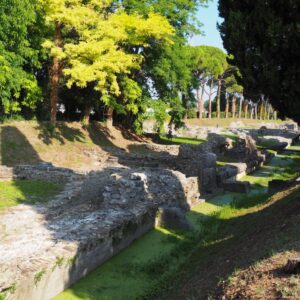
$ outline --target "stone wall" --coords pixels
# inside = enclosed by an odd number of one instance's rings
[[[0,165],[0,180],[12,180],[14,177],[14,169],[9,167]]]
[[[76,177],[80,176],[79,174],[75,174],[72,170],[63,168],[58,168],[49,163],[42,163],[37,165],[19,165],[15,167],[9,167],[0,165],[0,180],[26,179],[29,180],[40,180],[53,182],[58,183],[65,183],[72,180]]]
[[[183,174],[177,171],[146,168],[136,168],[113,167],[97,172],[92,172],[81,181],[69,183],[74,185],[75,189],[66,190],[59,196],[48,203],[30,206],[26,205],[20,205],[5,212],[1,215],[0,224],[1,231],[0,258],[0,292],[14,286],[15,292],[7,299],[26,299],[45,300],[50,299],[127,246],[135,239],[154,227],[157,210],[161,207],[176,207],[186,210],[199,199],[197,178],[188,178]],[[85,198],[86,186],[94,186],[94,189],[88,189],[90,194]]]
[[[66,169],[57,168],[48,163],[34,166],[19,166],[14,168],[0,167],[0,178],[9,180],[15,178],[67,182],[64,192],[48,203],[30,206],[20,205],[3,213],[0,220],[0,292],[12,287],[16,290],[8,299],[22,299],[48,300],[69,286],[131,243],[154,226],[157,211],[162,207],[176,207],[186,211],[191,206],[199,202],[201,197],[213,194],[227,181],[233,180],[252,171],[269,157],[267,152],[258,151],[250,137],[241,137],[236,146],[232,145],[230,139],[210,134],[208,142],[200,145],[183,145],[164,149],[152,148],[153,154],[142,155],[140,154],[130,155],[123,153],[110,157],[103,170],[91,172],[85,176]],[[216,160],[218,154],[242,157],[244,161],[239,163],[231,163],[226,166],[217,168]]]

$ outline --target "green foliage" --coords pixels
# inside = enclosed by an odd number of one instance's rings
[[[2,70],[0,73],[0,113],[20,112],[22,106],[26,106],[30,108],[35,108],[36,103],[40,97],[40,91],[32,68],[38,64],[37,59],[37,52],[31,46],[28,37],[29,27],[34,24],[36,16],[35,5],[35,1],[23,0],[7,0],[0,3],[0,16],[1,20],[0,27],[0,70]]]
[[[195,72],[198,74],[203,74],[207,77],[212,78],[216,80],[219,76],[223,75],[225,71],[229,68],[227,61],[227,55],[220,49],[216,47],[208,46],[198,46],[194,48],[195,56]]]
[[[58,101],[64,104],[67,113],[58,112],[58,119],[67,117],[73,120],[79,120],[78,111],[88,121],[89,112],[93,111],[96,121],[102,118],[110,112],[117,121],[141,133],[143,122],[149,99],[160,99],[169,109],[169,117],[157,113],[158,124],[163,119],[168,119],[177,128],[183,125],[182,120],[185,115],[192,113],[191,108],[195,107],[196,99],[193,91],[199,83],[194,75],[201,62],[202,70],[206,70],[206,79],[211,78],[217,79],[227,67],[226,55],[219,49],[213,47],[192,47],[188,45],[188,39],[192,34],[200,32],[201,25],[196,17],[197,9],[206,4],[209,0],[140,0],[87,0],[37,0],[31,1],[9,0],[0,5],[0,13],[3,20],[0,25],[0,67],[3,71],[0,76],[0,119],[4,113],[19,114],[27,118],[34,117],[30,111],[35,110],[37,118],[48,119],[49,113],[49,77],[54,78],[51,65],[54,57],[59,60],[60,70],[55,73],[59,77],[59,94]],[[57,28],[62,40],[52,39]],[[201,60],[199,54],[198,48],[205,54]],[[45,103],[37,103],[44,95]]]
[[[174,31],[166,18],[152,12],[143,17],[135,14],[127,14],[123,9],[115,9],[110,11],[111,1],[73,1],[39,0],[46,15],[46,20],[51,27],[56,23],[64,25],[66,33],[76,32],[78,38],[74,39],[64,38],[64,43],[60,48],[49,39],[42,44],[50,51],[51,56],[56,57],[65,62],[63,73],[67,79],[67,85],[70,89],[74,85],[80,88],[86,88],[89,84],[93,84],[93,88],[99,92],[101,99],[107,107],[111,107],[119,113],[130,112],[137,115],[138,107],[135,102],[141,95],[141,90],[136,81],[126,76],[134,70],[138,70],[142,62],[142,56],[139,51],[131,53],[126,49],[131,46],[141,50],[150,47],[150,43],[170,43],[169,37],[173,35]]]
[[[186,110],[186,114],[188,119],[192,119],[197,117],[197,113],[195,109],[194,108],[190,108]]]
[[[11,287],[5,289],[0,292],[0,300],[6,300],[8,297],[9,296],[13,294],[14,294],[14,293],[16,289],[16,285],[14,282],[14,284],[10,286]]]
[[[46,270],[44,269],[36,273],[34,277],[34,282],[36,286],[40,281],[41,281],[43,277],[46,273]]]
[[[169,119],[169,115],[168,112],[169,108],[167,104],[160,100],[150,100],[149,103],[149,112],[146,114],[148,119],[153,118],[154,118],[155,122],[155,130],[159,133],[163,133],[164,131],[164,123]]]
[[[242,77],[239,78],[239,82],[244,86],[246,96],[253,100],[258,100],[263,95],[268,98],[274,108],[278,110],[282,115],[300,120],[300,108],[299,101],[300,97],[299,80],[299,47],[300,43],[299,26],[299,14],[300,4],[298,0],[284,1],[286,0],[271,1],[257,0],[259,1],[221,0],[219,3],[220,16],[225,19],[220,28],[224,44],[229,54],[233,55],[232,61],[240,70]]]
[[[198,1],[194,0],[132,0],[122,0],[120,5],[120,1],[115,0],[114,3],[121,6],[125,8],[125,10],[131,13],[137,13],[142,15],[146,15],[153,11],[161,15],[165,16],[169,20],[171,24],[176,30],[178,36],[183,37],[187,36],[193,33],[199,33],[201,24],[196,15],[198,9],[200,5],[204,5],[210,1],[208,0],[202,0]]]
[[[199,31],[200,25],[196,18],[197,8],[209,1],[203,0],[199,1],[191,0],[173,0],[169,1],[161,0],[124,0],[121,5],[129,13],[137,13],[143,15],[147,15],[151,11],[166,17],[175,30],[175,36],[171,37],[172,44],[151,43],[151,47],[140,49],[140,53],[143,57],[143,64],[140,70],[130,75],[135,81],[137,81],[142,89],[143,94],[142,99],[150,99],[153,95],[168,104],[172,111],[174,107],[174,121],[180,126],[179,119],[183,117],[185,113],[178,113],[178,103],[185,108],[189,108],[194,101],[195,103],[195,98],[192,92],[193,87],[192,66],[193,62],[192,55],[192,47],[187,46],[187,37],[192,34]],[[130,52],[135,52],[136,48],[134,45],[130,47]],[[177,101],[176,105],[172,104]]]

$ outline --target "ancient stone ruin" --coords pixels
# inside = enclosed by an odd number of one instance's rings
[[[247,193],[250,186],[248,182],[238,182],[237,179],[254,170],[272,157],[268,151],[257,149],[255,132],[238,132],[239,136],[235,140],[213,132],[207,134],[207,142],[197,145],[165,146],[147,146],[152,153],[144,154],[130,154],[120,151],[113,154],[103,163],[101,169],[86,174],[67,169],[59,168],[47,163],[31,166],[19,166],[12,168],[0,166],[0,180],[20,179],[41,180],[64,183],[66,187],[60,194],[47,203],[35,205],[21,205],[8,209],[0,215],[0,291],[15,291],[8,294],[8,299],[50,299],[127,246],[157,224],[171,228],[192,229],[191,225],[186,221],[185,213],[190,207],[203,201],[213,195],[224,190]],[[229,162],[221,166],[217,166],[217,159],[226,158]],[[292,139],[298,139],[293,132]]]

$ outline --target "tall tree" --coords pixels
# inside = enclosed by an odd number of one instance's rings
[[[16,112],[20,110],[22,105],[34,108],[40,97],[40,91],[38,87],[37,82],[33,74],[36,66],[38,66],[38,50],[33,48],[31,42],[28,37],[28,33],[31,27],[34,23],[36,19],[35,6],[35,1],[25,0],[8,0],[1,1],[0,8],[0,71],[0,112],[5,113]]]
[[[172,45],[168,45],[160,43],[152,43],[150,48],[144,49],[140,53],[143,57],[143,63],[142,67],[138,72],[134,72],[131,77],[138,82],[142,90],[142,98],[148,99],[154,96],[169,104],[169,108],[174,111],[176,117],[172,118],[177,122],[181,116],[185,115],[179,107],[187,108],[196,100],[192,92],[195,83],[191,77],[192,65],[193,60],[191,59],[192,51],[188,45],[188,37],[196,33],[200,33],[200,23],[197,19],[197,9],[202,5],[208,2],[208,0],[131,0],[114,1],[122,6],[126,12],[146,15],[150,12],[154,12],[166,17],[175,30],[175,34],[172,38]]]
[[[227,57],[225,53],[220,49],[215,47],[209,46],[199,46],[195,48],[195,66],[194,73],[198,81],[197,87],[198,103],[198,114],[200,118],[202,117],[203,103],[203,96],[205,92],[209,99],[209,117],[211,118],[212,113],[211,109],[212,103],[212,96],[217,92],[217,113],[218,119],[220,116],[220,101],[221,95],[222,85],[227,76],[229,76],[229,71],[231,68],[227,62]]]
[[[224,18],[224,22],[220,26],[221,33],[225,47],[229,54],[233,55],[233,64],[238,66],[242,75],[241,81],[245,88],[246,93],[252,93],[259,97],[259,95],[264,94],[278,111],[282,114],[300,121],[300,87],[299,83],[300,79],[300,51],[299,19],[300,3],[298,0],[279,0],[275,1],[267,0],[246,0],[242,1],[238,0],[219,0],[219,6],[220,16]]]
[[[131,71],[139,68],[142,61],[141,50],[150,46],[150,42],[158,43],[167,42],[173,33],[173,29],[167,20],[158,14],[150,13],[146,16],[130,15],[118,8],[112,9],[113,1],[96,0],[92,1],[76,0],[40,0],[46,15],[46,20],[54,29],[54,40],[48,40],[44,43],[44,47],[49,48],[53,59],[51,71],[51,121],[55,124],[56,116],[57,94],[61,70],[66,78],[68,87],[74,85],[84,89],[88,84],[93,83],[95,88],[101,95],[101,99],[111,110],[116,109],[122,112],[126,109],[137,113],[137,108],[134,102],[140,93],[135,91],[135,97],[121,92],[122,83],[129,83],[137,91],[137,84],[127,76]],[[135,53],[127,52],[128,45],[135,45]],[[116,101],[116,97],[122,95],[125,103],[121,104]],[[62,33],[66,39],[63,40]]]
[[[229,104],[229,95],[233,96],[232,97],[231,115],[233,119],[234,117],[235,119],[236,109],[236,99],[238,95],[241,98],[243,91],[243,86],[239,85],[236,78],[238,74],[238,69],[233,67],[230,73],[230,76],[226,77],[224,84],[225,86],[227,95],[226,100],[226,113],[225,111],[226,118],[228,118]]]

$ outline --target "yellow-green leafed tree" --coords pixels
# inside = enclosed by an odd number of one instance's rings
[[[142,62],[141,52],[143,48],[150,47],[150,43],[171,43],[170,36],[174,34],[174,30],[165,17],[151,13],[146,18],[138,15],[129,15],[119,8],[114,8],[111,0],[40,0],[41,9],[45,12],[46,22],[54,28],[54,38],[45,41],[43,46],[49,50],[53,59],[50,74],[50,81],[51,121],[55,124],[59,83],[61,74],[66,76],[68,88],[74,84],[81,88],[86,87],[89,83],[93,83],[96,90],[100,93],[102,101],[113,110],[114,102],[112,97],[120,95],[121,89],[118,78],[127,75],[133,70],[139,68]],[[126,51],[129,45],[136,50],[130,53]],[[134,111],[135,107],[131,104],[126,106]]]

